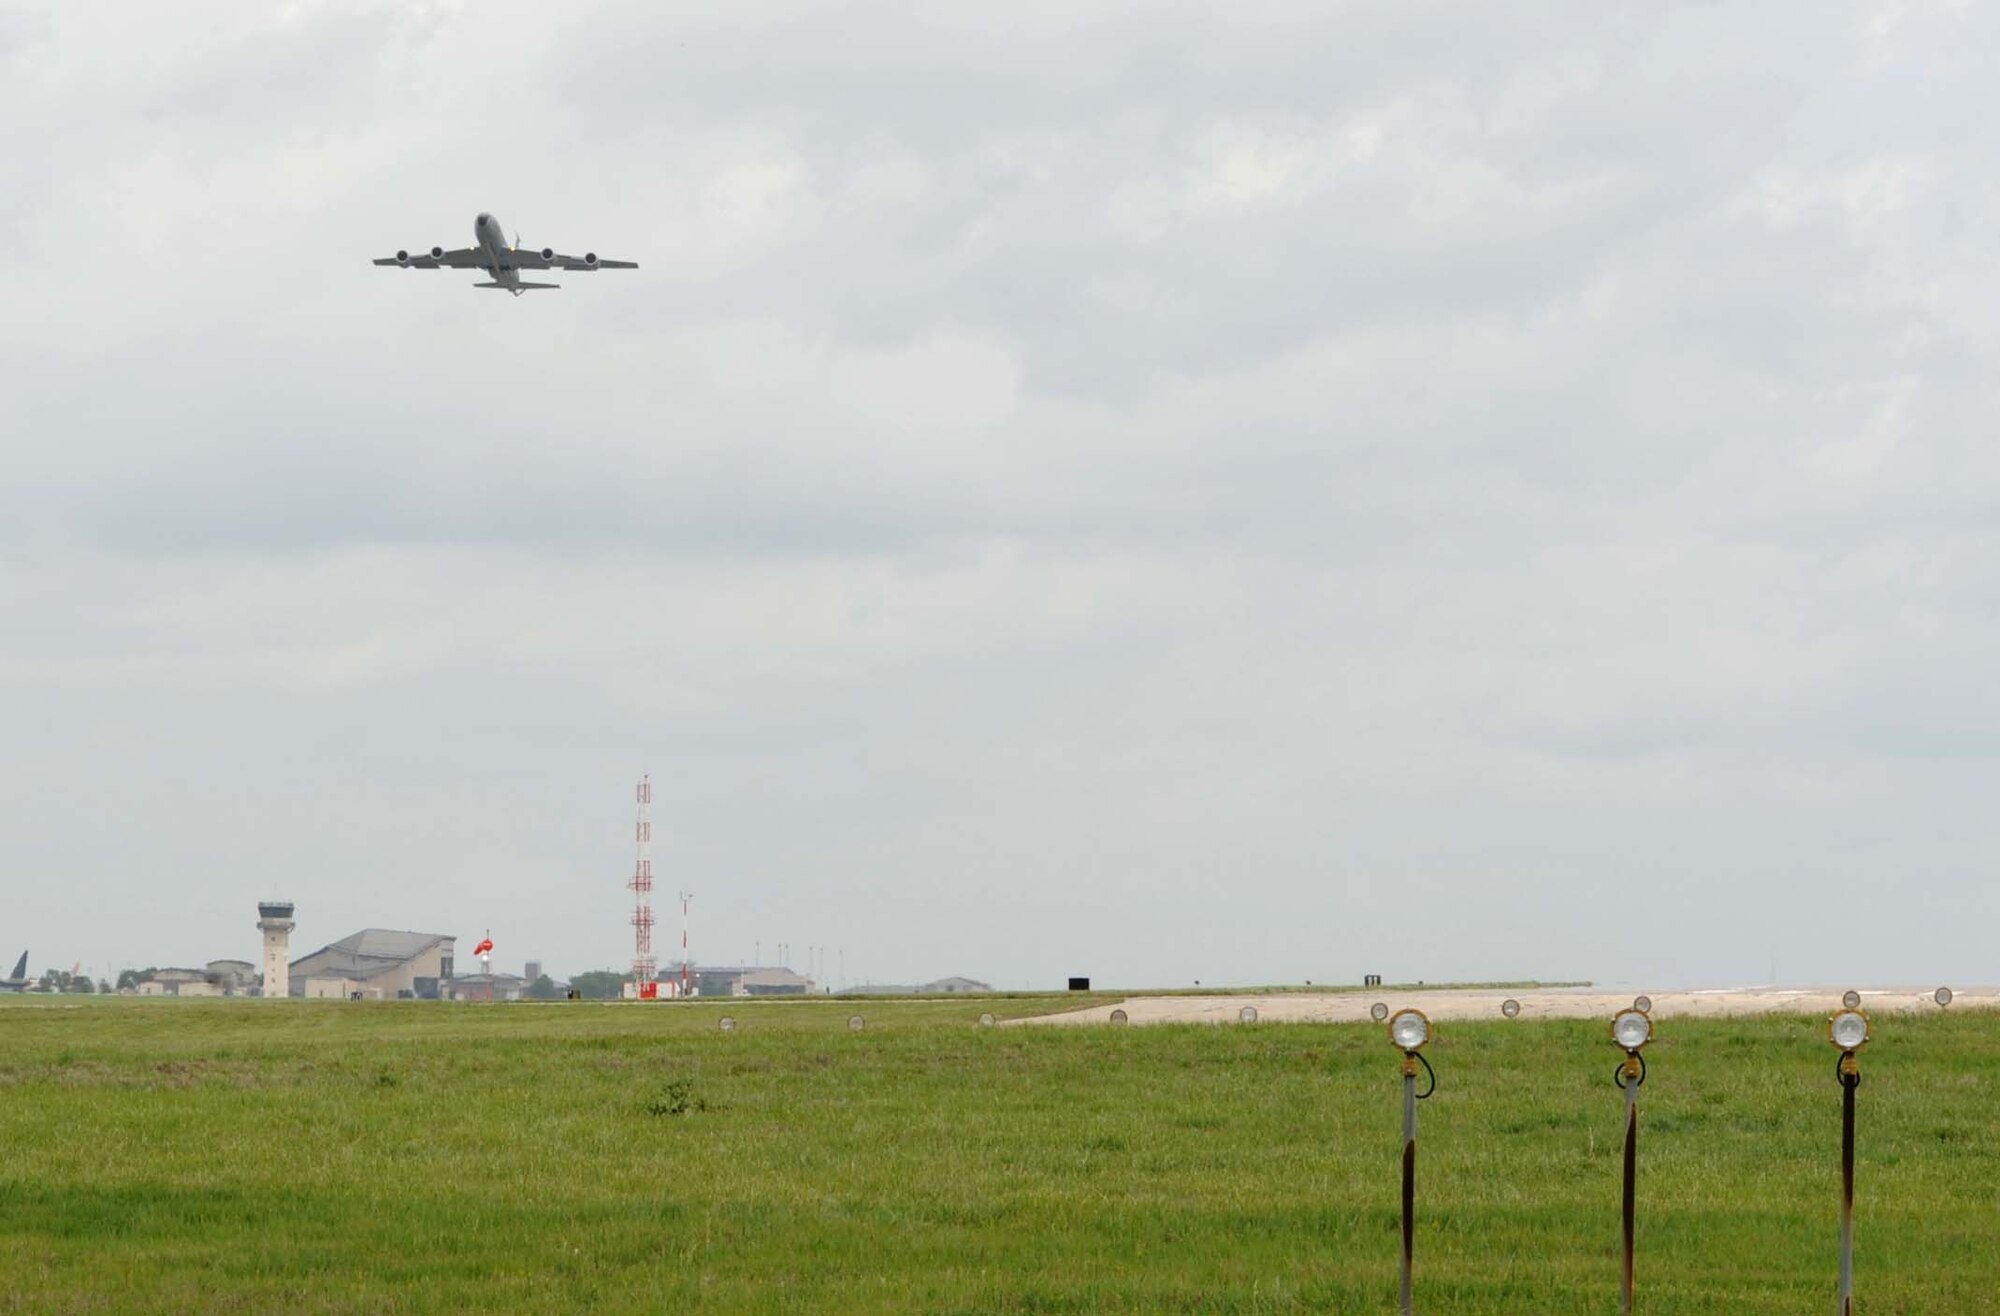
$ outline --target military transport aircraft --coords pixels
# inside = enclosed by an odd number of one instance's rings
[[[28,952],[24,950],[14,968],[12,975],[0,980],[0,990],[19,992],[24,991],[32,984],[27,975]]]
[[[502,225],[491,213],[480,213],[474,221],[475,246],[453,250],[433,246],[426,252],[399,251],[392,257],[374,259],[376,266],[398,266],[411,269],[474,269],[488,272],[494,280],[473,286],[508,290],[516,296],[527,290],[559,288],[559,284],[526,282],[519,277],[522,270],[557,270],[592,272],[601,269],[636,269],[636,262],[601,259],[592,251],[580,257],[562,255],[549,248],[521,250],[517,233],[514,243],[508,245]]]

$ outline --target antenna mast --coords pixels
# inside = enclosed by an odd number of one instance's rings
[[[691,893],[681,891],[680,896],[683,917],[681,969],[681,997],[686,1000],[690,993],[690,961],[688,949],[688,915]]]
[[[626,885],[634,892],[635,902],[631,923],[634,930],[635,948],[632,969],[636,996],[641,999],[652,999],[657,997],[656,964],[652,948],[652,930],[655,923],[651,900],[653,885],[652,861],[650,857],[651,825],[649,814],[652,795],[649,774],[642,777],[636,788],[635,872]]]

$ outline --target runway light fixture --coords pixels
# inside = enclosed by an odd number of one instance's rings
[[[1396,1013],[1389,1023],[1389,1035],[1392,1043],[1405,1052],[1412,1053],[1420,1050],[1430,1040],[1431,1030],[1429,1019],[1421,1011],[1414,1009],[1405,1009]]]
[[[1856,1093],[1861,1082],[1857,1051],[1870,1040],[1872,1029],[1867,1015],[1858,1008],[1859,994],[1850,990],[1843,995],[1844,1008],[1829,1017],[1828,1038],[1841,1052],[1836,1072],[1842,1091],[1842,1202],[1840,1224],[1839,1292],[1841,1312],[1852,1311],[1855,1130]],[[1949,988],[1939,988],[1936,998],[1941,1007],[1950,1000]]]
[[[1126,1011],[1120,1007],[1111,1011],[1108,1021],[1113,1025],[1126,1025],[1129,1021],[1129,1017]]]
[[[720,1032],[729,1033],[735,1031],[737,1025],[734,1017],[725,1015],[720,1018],[718,1025]]]
[[[1400,1290],[1401,1312],[1408,1316],[1413,1312],[1413,1246],[1415,1219],[1415,1189],[1417,1104],[1436,1092],[1436,1074],[1421,1050],[1432,1038],[1431,1023],[1422,1011],[1406,1007],[1387,1019],[1387,1034],[1393,1046],[1402,1051],[1403,1107],[1402,1206],[1402,1244]],[[1428,1088],[1418,1092],[1417,1077],[1420,1067],[1430,1077]],[[1379,1023],[1389,1012],[1385,1005],[1378,1003],[1370,1010]]]
[[[1385,1003],[1377,1002],[1370,1006],[1370,1016],[1373,1021],[1379,1023],[1386,1021],[1389,1015],[1389,1008]]]
[[[1859,992],[1851,989],[1843,993],[1842,1000],[1842,1005],[1847,1009],[1851,1010],[1858,1009],[1861,1003],[1861,996]]]
[[[1521,1006],[1517,999],[1509,998],[1502,1002],[1500,1009],[1505,1018],[1514,1019],[1520,1014]]]
[[[850,1031],[860,1031],[865,1027],[863,1017],[859,1015],[852,1015],[847,1022],[847,1026]]]
[[[1932,997],[1940,1007],[1948,1007],[1952,1002],[1954,995],[1950,987],[1940,986]]]
[[[1246,1023],[1256,1023],[1259,1017],[1256,1007],[1252,1005],[1244,1005],[1239,1012],[1239,1021]]]
[[[980,1014],[978,1021],[979,1025],[983,1027],[990,1027],[995,1025],[997,1021],[995,1015],[989,1012]]]
[[[1653,1002],[1650,996],[1642,994],[1634,998],[1633,1009],[1649,1015],[1653,1008]]]
[[[1652,1039],[1652,1022],[1647,1012],[1636,1007],[1618,1013],[1612,1022],[1612,1036],[1614,1041],[1628,1052],[1636,1054]]]
[[[1617,1013],[1611,1023],[1611,1039],[1626,1052],[1613,1077],[1622,1091],[1627,1115],[1623,1153],[1622,1224],[1621,1315],[1631,1314],[1635,1264],[1636,1184],[1638,1116],[1637,1096],[1646,1078],[1646,1067],[1641,1051],[1652,1039],[1652,1022],[1647,1008],[1651,1000],[1641,995],[1632,1008]]]

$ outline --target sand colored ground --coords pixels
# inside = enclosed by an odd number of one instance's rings
[[[1077,1025],[1110,1023],[1113,1010],[1123,1010],[1131,1025],[1182,1022],[1237,1023],[1245,1006],[1254,1007],[1260,1022],[1354,1022],[1370,1020],[1370,1006],[1380,1000],[1393,1010],[1414,1007],[1436,1020],[1501,1019],[1501,1004],[1510,997],[1520,1002],[1520,1018],[1609,1018],[1633,1003],[1636,991],[1593,988],[1549,989],[1388,989],[1375,993],[1196,996],[1143,996],[1083,1009],[1010,1021],[1013,1025]],[[1781,1013],[1831,1014],[1840,1004],[1843,988],[1748,987],[1650,992],[1653,1018]],[[1933,999],[1934,988],[1861,988],[1862,1009],[1872,1014],[1941,1009]],[[1955,988],[1951,1010],[2000,1008],[2000,987]]]

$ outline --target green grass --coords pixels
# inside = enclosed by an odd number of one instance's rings
[[[0,1005],[0,1312],[414,1312],[1392,1312],[1396,1303],[1398,1062],[1378,1027],[1322,1024],[981,1030],[978,1013],[1032,1014],[1062,998],[910,1002],[484,1005],[28,1000]],[[1829,1313],[1833,1308],[1839,1095],[1822,1019],[1664,1020],[1642,1106],[1639,1309],[1663,1313]],[[1616,1053],[1599,1022],[1445,1024],[1432,1051],[1442,1087],[1422,1108],[1417,1305],[1425,1313],[1615,1311],[1621,1099],[1610,1083]],[[1857,1307],[1868,1314],[2000,1312],[2000,1016],[1944,1012],[1882,1020],[1861,1091]]]

